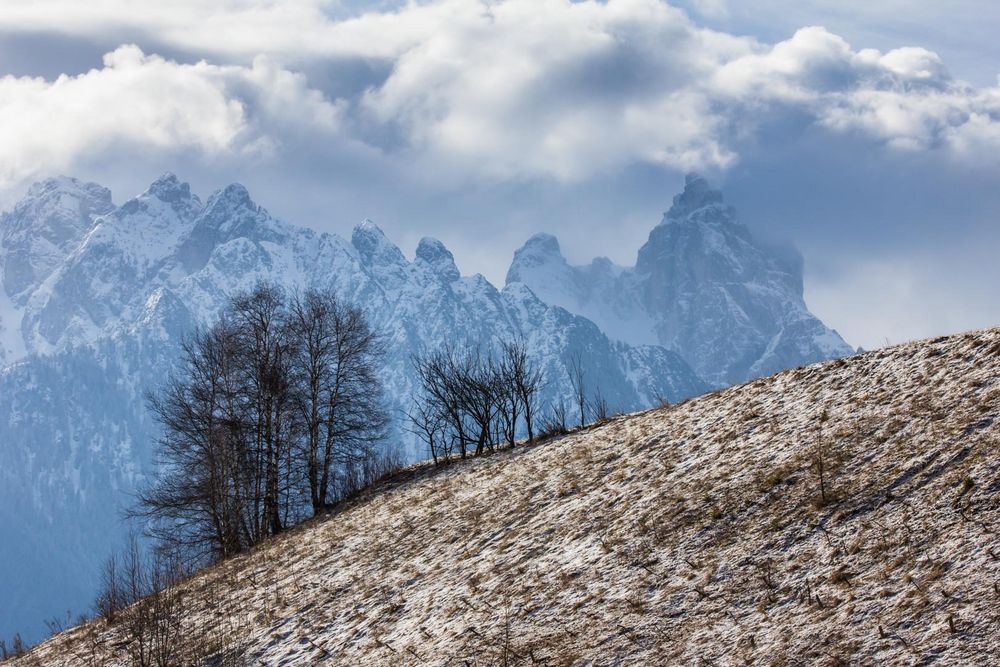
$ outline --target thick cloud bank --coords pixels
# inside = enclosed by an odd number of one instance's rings
[[[0,79],[0,184],[9,185],[57,171],[72,170],[77,161],[100,153],[125,154],[129,151],[159,151],[167,154],[193,151],[208,156],[229,152],[265,158],[284,134],[304,130],[321,136],[337,129],[340,107],[309,88],[304,76],[275,66],[266,56],[259,56],[250,67],[212,65],[203,61],[189,66],[144,53],[136,46],[128,44],[104,56],[103,67],[75,76],[61,76],[53,81],[25,77]]]
[[[855,48],[821,27],[802,28],[784,42],[767,44],[698,27],[683,12],[657,0],[610,0],[606,3],[559,0],[442,0],[340,18],[323,12],[319,4],[229,2],[209,12],[199,3],[183,3],[170,12],[130,12],[108,0],[100,10],[116,17],[120,30],[151,34],[168,47],[206,58],[189,64],[143,53],[137,46],[122,46],[105,56],[102,68],[49,80],[8,76],[0,81],[0,179],[6,187],[48,171],[71,169],[76,161],[107,151],[135,150],[266,157],[291,138],[314,133],[317,141],[358,141],[441,178],[491,181],[538,178],[572,181],[642,162],[682,169],[726,168],[740,159],[740,142],[777,117],[795,114],[833,133],[856,133],[891,150],[936,150],[961,160],[992,161],[1000,144],[1000,88],[975,88],[952,78],[937,54],[910,46],[885,52]],[[345,68],[351,63],[366,63],[372,78],[342,94],[309,77],[324,67]],[[11,27],[52,25],[45,3],[13,3],[0,20]],[[58,29],[88,33],[109,30],[72,2],[60,14]]]

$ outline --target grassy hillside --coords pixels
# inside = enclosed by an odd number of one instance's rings
[[[1000,336],[998,329],[921,342],[791,371],[665,408],[628,416],[549,442],[439,469],[415,468],[323,521],[308,523],[242,557],[207,570],[183,585],[184,637],[204,651],[248,656],[246,664],[444,665],[449,664],[996,664],[1000,659]],[[46,665],[126,664],[121,629],[98,622],[57,635],[29,657]]]

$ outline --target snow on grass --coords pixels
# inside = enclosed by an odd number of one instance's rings
[[[183,585],[186,641],[221,637],[250,657],[248,664],[550,664],[989,664],[1000,649],[1000,328],[892,348],[794,370],[661,409],[621,417],[563,438],[437,469],[417,466],[330,516],[300,527],[248,554],[206,570]],[[60,634],[32,653],[43,664],[126,664],[118,629],[98,622]],[[823,460],[825,500],[816,463]]]

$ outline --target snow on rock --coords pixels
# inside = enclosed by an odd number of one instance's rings
[[[425,237],[419,243],[415,253],[416,261],[426,263],[443,281],[452,282],[459,279],[460,273],[455,263],[453,254],[437,239]]]
[[[196,575],[177,589],[182,603],[180,642],[213,663],[236,656],[250,664],[312,665],[589,664],[920,664],[953,665],[990,664],[1000,650],[996,581],[1000,580],[1000,476],[1000,328],[896,347],[789,371],[657,410],[628,415],[531,447],[523,446],[441,468],[416,465],[342,509]],[[128,664],[122,627],[96,622],[61,633],[16,665]]]
[[[28,291],[43,281],[66,257],[79,242],[80,238],[92,227],[94,219],[113,210],[110,190],[93,183],[85,183],[73,178],[57,177],[34,184],[11,212],[0,216],[0,247],[3,256],[2,273],[2,290],[12,299],[22,305]]]
[[[47,353],[94,342],[114,329],[123,319],[136,314],[130,307],[144,302],[152,281],[165,282],[175,275],[176,250],[189,233],[202,205],[186,183],[180,183],[175,175],[167,174],[155,181],[144,193],[98,219],[79,245],[30,297],[25,312],[22,328],[27,348],[32,352]]]
[[[854,351],[835,333],[809,312],[803,299],[802,266],[799,254],[757,243],[718,190],[713,189],[704,178],[688,174],[683,192],[674,197],[673,205],[639,251],[635,267],[624,269],[602,257],[583,267],[570,266],[560,253],[557,239],[549,235],[534,235],[514,256],[506,282],[525,284],[547,303],[558,305],[593,320],[611,337],[636,345],[655,343],[680,354],[702,378],[719,387],[819,360],[849,355]]]
[[[33,291],[63,262],[93,225],[95,218],[114,210],[110,191],[94,183],[85,183],[73,178],[57,177],[34,184],[11,212],[0,215],[0,363],[11,363],[25,356],[28,351],[21,330],[25,304]]]

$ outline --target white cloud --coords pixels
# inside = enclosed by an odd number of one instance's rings
[[[937,54],[912,46],[883,53],[873,49],[855,51],[844,39],[820,27],[802,28],[787,40],[769,45],[699,28],[683,14],[656,0],[611,0],[605,4],[559,0],[510,0],[481,6],[481,10],[444,25],[395,59],[390,77],[366,94],[362,107],[383,122],[398,125],[414,150],[464,174],[475,173],[491,178],[550,176],[568,181],[637,162],[655,162],[679,169],[727,167],[738,159],[738,137],[786,112],[811,116],[817,125],[835,132],[858,133],[892,149],[919,150],[939,149],[960,160],[984,142],[992,151],[1000,109],[995,102],[999,88],[977,89],[952,79]]]
[[[360,55],[377,58],[392,58],[423,40],[441,24],[481,10],[480,3],[461,0],[436,0],[428,3],[408,2],[401,11],[374,11],[343,17],[344,13],[335,11],[340,4],[335,0],[176,0],[138,4],[133,0],[93,0],[83,3],[73,0],[4,0],[0,21],[0,31],[52,32],[103,40],[124,34],[135,40],[144,37],[177,49],[218,59],[231,58],[247,63],[259,54],[265,53],[286,64],[320,58]]]
[[[435,159],[485,171],[490,178],[548,176],[569,180],[641,160],[687,167],[726,164],[732,157],[721,143],[709,100],[695,89],[698,80],[712,71],[720,58],[747,48],[747,42],[696,29],[683,14],[656,0],[613,0],[607,3],[570,3],[563,0],[513,0],[486,6],[442,26],[397,59],[388,81],[367,93],[362,106],[382,122],[400,125],[413,147],[430,153]]]
[[[7,76],[0,79],[0,188],[18,185],[26,179],[68,169],[85,157],[113,152],[125,156],[134,151],[158,151],[175,154],[191,151],[209,157],[224,153],[235,153],[247,156],[266,154],[277,148],[283,134],[305,125],[311,132],[335,130],[341,110],[308,88],[303,76],[283,70],[263,56],[255,59],[251,67],[217,66],[201,62],[187,66],[145,54],[137,46],[123,46],[105,56],[103,68],[75,76],[62,76],[52,82],[37,78]]]
[[[863,61],[869,58],[876,59],[878,64],[906,80],[915,81],[940,82],[949,78],[940,57],[936,54],[923,48],[915,47],[902,47],[881,55],[875,50],[867,50],[859,52],[858,59]]]
[[[236,151],[266,155],[294,135],[346,133],[381,146],[416,173],[451,182],[499,181],[543,178],[570,182],[642,162],[682,169],[726,168],[738,161],[742,142],[762,124],[779,122],[783,114],[803,115],[828,132],[861,135],[892,150],[939,150],[958,160],[996,161],[1000,118],[1000,88],[975,88],[952,79],[938,55],[918,47],[856,50],[841,37],[819,27],[808,27],[773,45],[699,27],[683,12],[659,0],[433,0],[337,20],[321,0],[289,2],[234,0],[211,4],[187,1],[135,10],[123,0],[101,0],[84,8],[77,2],[9,0],[0,16],[0,29],[54,30],[87,35],[142,34],[218,63],[180,64],[124,46],[108,56],[102,69],[52,81],[7,77],[1,81],[0,182],[9,183],[25,173],[67,168],[78,158],[122,145],[214,155]],[[342,99],[326,99],[300,72],[329,59],[383,63],[385,74]]]

